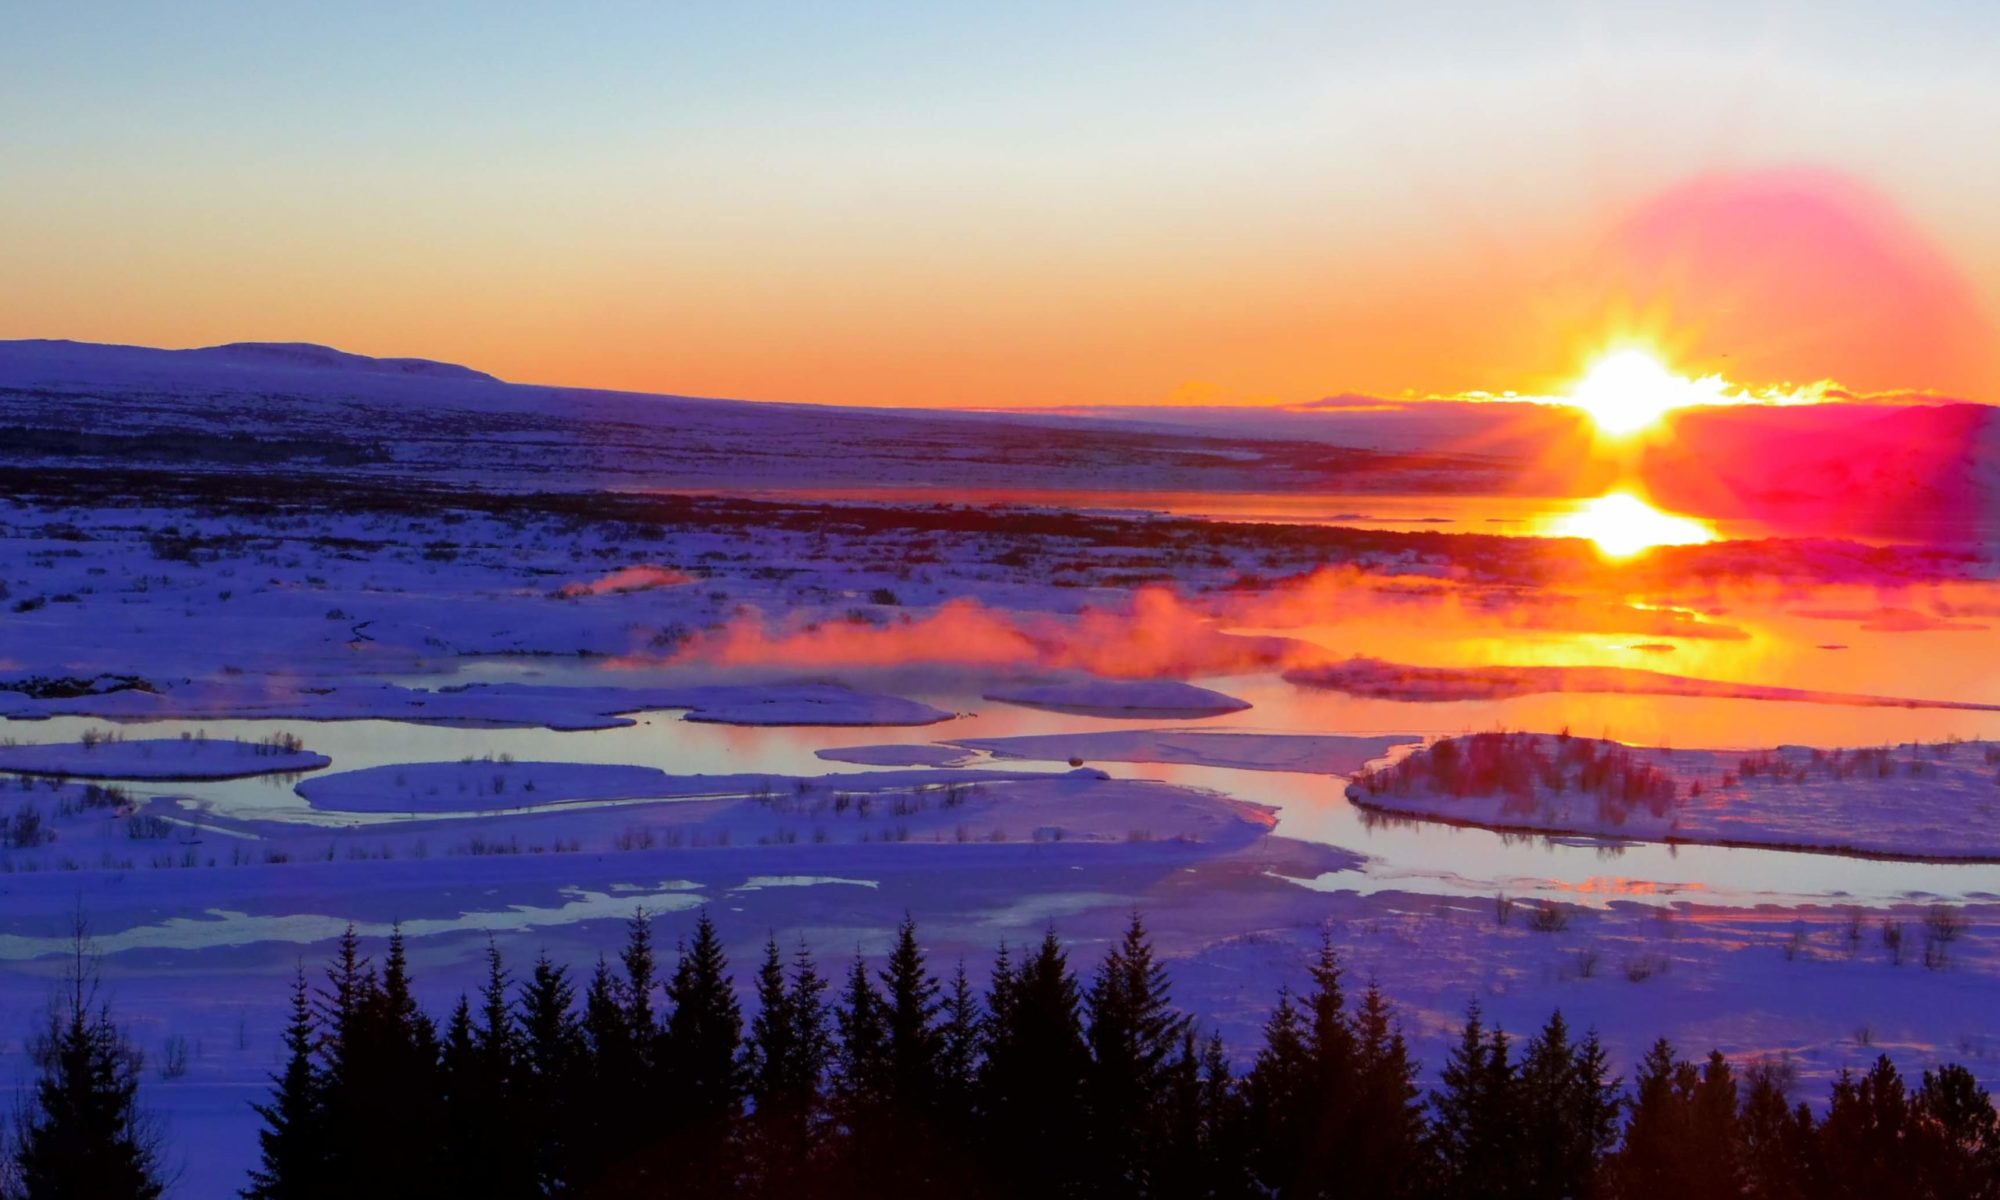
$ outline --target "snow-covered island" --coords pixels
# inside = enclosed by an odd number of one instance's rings
[[[282,734],[263,741],[194,737],[128,740],[89,733],[80,741],[63,743],[0,745],[0,772],[85,779],[165,781],[214,781],[317,770],[330,765],[330,757],[304,749],[297,739]]]
[[[1761,751],[1651,749],[1562,734],[1495,732],[1445,739],[1354,779],[1347,792],[1354,802],[1377,812],[1499,829],[1638,840],[1776,848],[1937,861],[2000,862],[2000,742],[1951,742],[1842,750],[1787,746]]]
[[[1149,680],[1085,679],[1034,684],[1016,684],[987,688],[984,698],[1005,703],[1085,714],[1142,719],[1183,718],[1236,712],[1252,706],[1247,702],[1214,690],[1171,679]]]

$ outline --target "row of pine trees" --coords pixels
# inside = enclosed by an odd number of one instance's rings
[[[489,946],[485,984],[438,1025],[417,1002],[401,937],[391,937],[378,968],[350,930],[317,986],[302,971],[293,984],[286,1062],[260,1112],[261,1161],[241,1194],[250,1200],[800,1197],[1363,1197],[1491,1200],[1887,1197],[2000,1198],[2000,1119],[1969,1071],[1949,1065],[1908,1086],[1888,1059],[1835,1080],[1823,1117],[1793,1097],[1788,1068],[1761,1061],[1740,1072],[1718,1053],[1697,1065],[1658,1041],[1623,1083],[1593,1032],[1576,1036],[1558,1013],[1521,1045],[1471,1010],[1428,1095],[1388,1000],[1372,985],[1351,1003],[1335,949],[1324,942],[1302,993],[1280,992],[1247,1071],[1172,1004],[1169,978],[1137,916],[1084,981],[1052,931],[1030,949],[1001,948],[983,989],[960,967],[941,978],[906,919],[879,971],[857,958],[837,981],[823,976],[809,951],[767,943],[755,977],[755,1013],[746,1022],[717,930],[704,913],[663,972],[648,919],[634,917],[622,953],[579,979],[544,955],[519,979]],[[79,1003],[37,1043],[44,1074],[19,1123],[10,1193],[32,1200],[157,1196],[158,1145],[146,1142],[133,1099],[137,1074],[104,1012]],[[84,1103],[96,1083],[116,1094]]]

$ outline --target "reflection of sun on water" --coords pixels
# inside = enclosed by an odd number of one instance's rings
[[[1574,511],[1554,519],[1545,531],[1554,536],[1585,538],[1593,542],[1607,558],[1628,558],[1657,546],[1700,544],[1717,540],[1712,529],[1694,519],[1663,512],[1628,492],[1620,491],[1586,501]]]

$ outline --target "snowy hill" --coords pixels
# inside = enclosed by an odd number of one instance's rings
[[[1495,459],[1378,453],[1310,442],[1014,414],[815,406],[511,384],[469,368],[421,359],[376,359],[309,344],[239,343],[190,351],[58,341],[0,341],[0,462],[102,466],[164,461],[187,466],[313,466],[505,488],[590,488],[773,491],[934,488],[942,502],[973,489],[1217,492],[1398,491],[1497,486],[1506,473]]]
[[[500,382],[495,376],[460,365],[419,358],[378,358],[311,343],[240,342],[186,350],[88,343],[62,339],[0,340],[0,359],[34,370],[34,363],[46,370],[94,371],[107,368],[125,371],[170,373],[194,363],[390,375]]]

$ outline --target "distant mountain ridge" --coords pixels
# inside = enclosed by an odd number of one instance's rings
[[[499,377],[461,365],[414,357],[373,357],[308,342],[238,342],[188,349],[169,349],[84,342],[65,339],[26,339],[11,341],[0,340],[0,352],[16,350],[44,350],[55,356],[121,357],[133,360],[155,358],[268,367],[292,368],[500,383]]]

